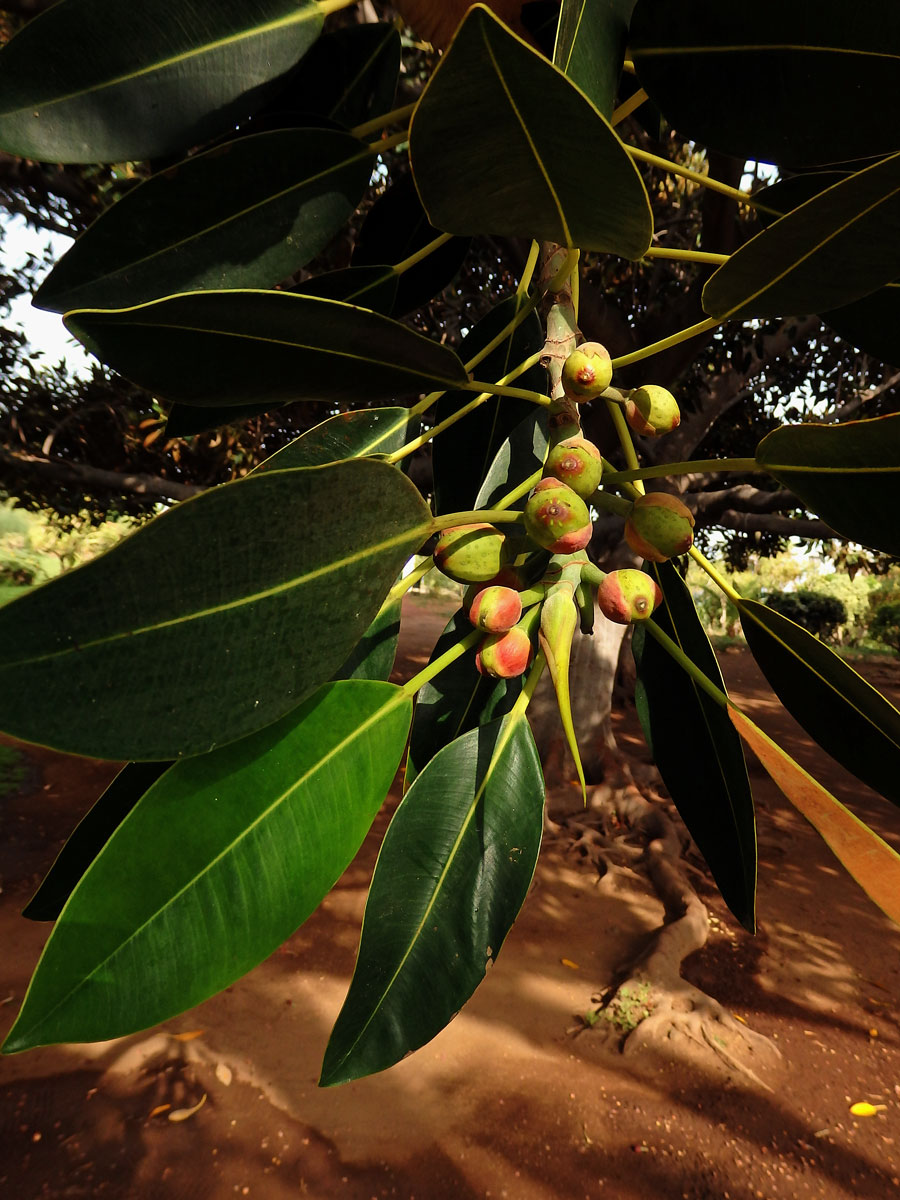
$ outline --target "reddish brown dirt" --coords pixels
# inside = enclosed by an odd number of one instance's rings
[[[639,950],[660,918],[661,906],[640,874],[598,878],[561,836],[545,845],[534,887],[496,965],[463,1013],[431,1045],[380,1076],[328,1091],[316,1088],[318,1065],[352,970],[367,882],[388,814],[383,812],[362,851],[316,914],[270,959],[223,994],[155,1031],[110,1043],[39,1050],[0,1061],[0,1196],[219,1200],[236,1196],[427,1200],[474,1197],[704,1200],[885,1199],[900,1194],[900,933],[870,903],[752,761],[751,775],[760,810],[760,933],[752,939],[734,924],[704,876],[694,880],[713,917],[709,942],[684,968],[687,975],[753,1028],[772,1037],[784,1055],[782,1066],[765,1077],[770,1091],[671,1055],[624,1056],[592,1031],[573,1033],[592,999]],[[0,1032],[8,1030],[48,930],[18,915],[69,831],[110,777],[112,766],[28,749],[31,777],[18,795],[0,803],[0,943],[3,947]],[[759,723],[896,846],[900,844],[898,814],[823,756],[776,704],[749,655],[729,652],[722,661],[730,689]],[[405,624],[400,664],[404,673],[423,665],[448,609],[416,601]],[[617,715],[618,737],[636,756],[646,758],[632,709]],[[900,668],[881,662],[865,672],[896,701],[900,695]],[[861,1099],[886,1106],[874,1118],[854,1118],[848,1107]],[[190,1107],[206,1094],[206,1104],[184,1122],[168,1121],[171,1110]]]

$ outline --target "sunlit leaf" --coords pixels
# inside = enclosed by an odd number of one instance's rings
[[[411,707],[398,688],[384,683],[347,681],[326,685],[280,722],[226,748],[175,765],[147,792],[113,834],[72,893],[48,941],[4,1050],[14,1052],[49,1043],[106,1039],[146,1028],[193,1006],[227,986],[269,955],[312,913],[356,853],[390,785],[406,739]]]
[[[756,601],[743,600],[738,604],[743,632],[753,656],[782,703],[817,743],[855,776],[900,805],[900,712],[823,642],[786,617]]]
[[[845,807],[743,713],[731,706],[728,711],[730,719],[784,795],[813,826],[839,861],[879,908],[900,925],[900,856],[889,845]]]

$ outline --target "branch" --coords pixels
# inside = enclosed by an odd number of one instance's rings
[[[900,382],[900,370],[878,385],[862,392],[829,415],[830,420],[838,422],[853,414],[864,404],[879,397],[891,389]]]
[[[0,464],[21,472],[87,491],[98,488],[108,489],[120,494],[128,493],[177,501],[186,499],[206,490],[199,486],[170,481],[158,476],[114,471],[23,454],[17,454],[0,448]]]
[[[834,540],[841,536],[824,522],[816,519],[794,518],[773,514],[743,513],[727,510],[717,516],[714,523],[721,527],[744,533],[767,532],[785,536],[793,536],[811,539]]]
[[[783,322],[777,333],[755,338],[746,349],[741,369],[732,368],[713,378],[709,388],[708,399],[697,412],[684,416],[681,425],[666,438],[666,452],[673,460],[690,458],[696,448],[715,423],[725,412],[747,396],[747,384],[773,361],[787,354],[794,347],[810,337],[818,328],[820,323],[817,317],[811,316],[803,319],[791,318]]]
[[[687,492],[680,497],[704,524],[716,521],[719,515],[728,511],[747,513],[768,513],[791,510],[801,507],[795,495],[787,489],[768,491],[756,488],[749,484],[708,492]]]

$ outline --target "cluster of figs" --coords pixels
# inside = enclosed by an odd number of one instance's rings
[[[444,530],[434,549],[434,564],[454,581],[470,585],[464,601],[472,626],[486,634],[475,659],[481,674],[507,679],[524,673],[532,658],[534,629],[540,619],[539,636],[552,670],[568,660],[568,646],[579,622],[585,632],[592,628],[594,587],[600,612],[611,621],[625,624],[647,619],[663,598],[658,586],[643,570],[625,569],[604,573],[584,553],[593,533],[588,503],[600,489],[603,461],[598,447],[582,436],[578,406],[606,394],[612,379],[610,355],[600,343],[585,342],[567,357],[561,374],[564,395],[551,406],[549,450],[542,477],[528,497],[523,514],[525,545],[489,523],[459,525]],[[653,492],[635,497],[625,521],[624,536],[629,546],[646,561],[661,562],[685,552],[692,546],[694,519],[689,509],[672,494]],[[666,388],[647,384],[626,394],[613,392],[631,429],[644,436],[659,436],[674,429],[681,421],[677,401]],[[550,558],[534,554],[536,549],[549,552]]]

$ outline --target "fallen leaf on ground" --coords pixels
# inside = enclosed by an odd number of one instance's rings
[[[204,1093],[199,1102],[193,1107],[175,1110],[169,1113],[168,1120],[174,1122],[179,1122],[187,1119],[194,1115],[204,1104],[208,1095]]]
[[[886,1110],[887,1105],[883,1104],[874,1105],[867,1102],[858,1102],[851,1105],[849,1110],[851,1114],[856,1116],[869,1117],[874,1115],[881,1111]]]

